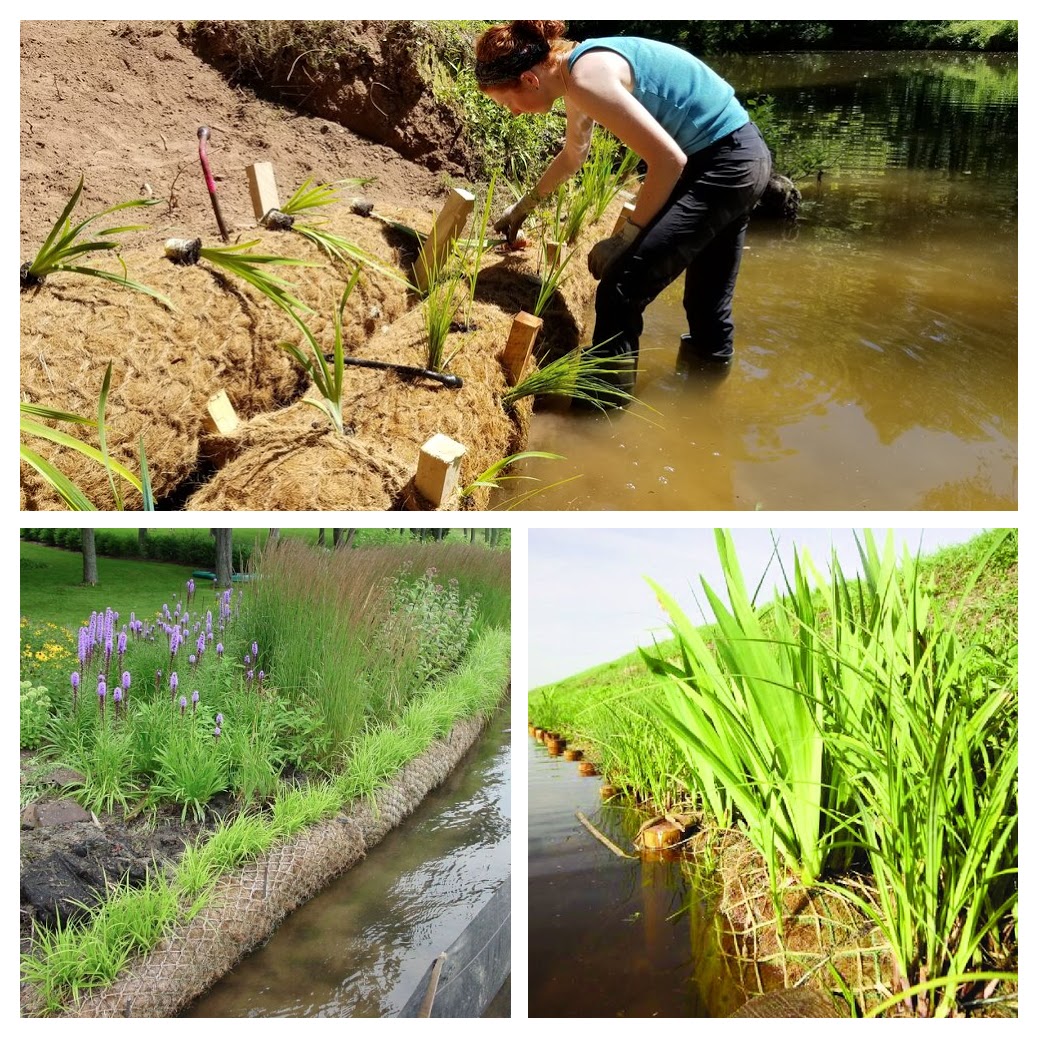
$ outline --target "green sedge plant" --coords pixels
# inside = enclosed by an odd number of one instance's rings
[[[279,343],[304,369],[321,395],[320,401],[304,398],[304,402],[324,412],[340,436],[344,434],[342,402],[345,369],[342,324],[342,316],[348,301],[361,276],[362,268],[357,265],[345,286],[333,316],[333,343],[330,363],[312,331],[296,313],[291,314],[309,346],[309,354],[297,344],[286,342]]]
[[[578,400],[601,410],[625,405],[634,399],[632,394],[616,385],[610,380],[617,375],[629,375],[630,367],[626,359],[607,356],[593,350],[584,350],[578,347],[533,371],[502,395],[502,404],[510,409],[521,399],[533,396],[559,395]]]
[[[89,419],[67,412],[26,402],[20,403],[20,430],[23,434],[40,438],[71,449],[103,466],[106,471],[116,508],[123,511],[124,505],[120,481],[127,483],[142,496],[144,511],[154,510],[155,506],[142,436],[139,443],[141,474],[140,478],[111,457],[108,449],[105,416],[111,385],[112,365],[110,361],[106,370],[98,400],[97,419]],[[20,446],[20,458],[40,474],[72,511],[94,511],[96,507],[77,485],[50,461],[22,442]],[[40,419],[57,422],[67,422],[97,429],[100,450],[83,440],[45,424]]]
[[[142,198],[119,203],[89,217],[72,226],[71,215],[83,192],[84,180],[82,174],[76,189],[33,260],[22,265],[20,274],[21,290],[41,286],[48,276],[58,272],[75,273],[98,278],[151,296],[171,310],[176,310],[168,298],[148,287],[127,277],[124,264],[122,275],[79,264],[79,258],[92,253],[118,250],[118,243],[106,239],[116,235],[145,229],[145,225],[130,225],[108,228],[97,232],[97,237],[85,238],[84,231],[93,222],[117,211],[158,204],[158,200]]]

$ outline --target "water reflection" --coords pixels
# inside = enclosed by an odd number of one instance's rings
[[[580,777],[575,764],[549,756],[543,746],[530,741],[528,754],[529,802],[529,1011],[530,1017],[600,1017],[707,1016],[692,977],[693,964],[684,912],[686,885],[679,862],[620,859],[599,842],[578,822],[575,813],[579,809],[619,846],[629,848],[641,818],[620,808],[601,805],[598,780]]]
[[[803,184],[802,217],[796,229],[752,224],[736,297],[736,360],[723,380],[693,369],[679,356],[678,342],[685,329],[680,283],[672,286],[647,311],[637,393],[644,406],[602,417],[537,413],[529,447],[564,455],[565,462],[530,461],[519,470],[547,484],[578,477],[530,498],[522,507],[574,509],[839,508],[1015,508],[1017,496],[1017,153],[1015,56],[900,54],[737,56],[718,63],[743,95],[772,94],[789,132],[826,138],[839,148],[840,170]]]
[[[372,850],[364,861],[288,917],[266,945],[248,957],[184,1015],[208,1017],[344,1017],[397,1015],[433,958],[453,942],[510,871],[510,733],[507,712],[502,712],[455,772],[423,802],[413,815]]]

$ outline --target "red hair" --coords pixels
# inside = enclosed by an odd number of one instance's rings
[[[514,21],[508,24],[491,27],[478,38],[475,49],[476,63],[475,74],[480,87],[510,85],[518,81],[522,73],[541,63],[554,53],[573,45],[563,36],[566,27],[563,21]]]

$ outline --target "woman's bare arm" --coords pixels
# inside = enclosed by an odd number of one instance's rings
[[[566,107],[567,127],[564,147],[555,157],[544,172],[538,182],[535,189],[540,198],[546,197],[577,172],[583,164],[589,152],[595,122],[577,106],[567,103]]]

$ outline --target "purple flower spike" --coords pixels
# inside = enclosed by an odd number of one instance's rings
[[[247,669],[252,661],[250,654],[246,654],[244,658],[244,663]]]
[[[221,728],[219,725],[214,728],[214,738],[217,742],[221,735]]]
[[[252,650],[252,654],[253,658],[258,660],[258,644],[255,640],[251,645]]]
[[[113,694],[113,699],[116,704],[119,704],[122,700],[122,691],[119,687],[115,687]]]
[[[197,708],[200,696],[198,690],[194,690],[192,694],[192,707],[193,713]]]
[[[224,651],[224,647],[222,643],[218,642],[216,646],[216,652],[218,657],[222,658]]]
[[[190,654],[188,660],[189,658],[189,663],[193,668],[197,663],[197,658],[195,654]]]
[[[128,671],[124,671],[121,677],[122,688],[124,693],[128,693],[131,685],[131,676]]]
[[[250,684],[254,679],[254,672],[251,668],[247,673],[247,680]]]
[[[181,715],[183,716],[185,712],[187,704],[187,700],[185,696],[182,695],[180,698],[179,703]]]
[[[119,633],[117,644],[117,651],[120,657],[124,655],[127,649],[127,635],[125,631]]]
[[[222,713],[217,713],[215,720],[216,724],[218,728],[222,726],[224,722],[224,719]]]
[[[80,674],[77,672],[73,672],[70,677],[71,684],[74,694],[77,693],[80,685]]]

